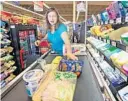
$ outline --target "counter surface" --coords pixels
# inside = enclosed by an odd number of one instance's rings
[[[80,77],[77,81],[76,90],[75,89],[74,100],[72,101],[103,101],[102,95],[98,86],[97,81],[96,81],[94,76],[93,75],[89,62],[86,56],[78,56],[79,59],[84,61],[84,65],[81,76]],[[11,91],[2,98],[2,101],[31,101],[31,98],[28,97],[26,91],[23,79],[11,90]],[[51,63],[51,62],[55,56],[56,55],[50,55],[45,58],[47,63]],[[40,68],[40,65],[36,66],[38,67],[34,67],[36,68]]]

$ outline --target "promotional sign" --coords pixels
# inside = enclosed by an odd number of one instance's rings
[[[85,12],[85,5],[84,1],[81,1],[77,2],[77,12]]]
[[[43,11],[43,1],[35,1],[33,2],[34,4],[34,11]]]

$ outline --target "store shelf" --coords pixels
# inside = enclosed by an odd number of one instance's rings
[[[105,25],[109,24],[114,25],[123,25],[128,24],[128,16],[125,17],[117,18],[113,20],[110,20],[103,22],[101,20],[100,25]]]
[[[119,41],[117,41],[113,40],[100,37],[99,36],[91,35],[92,36],[97,39],[109,44],[111,44],[111,45],[121,49],[127,52],[128,52],[128,46],[124,44]]]
[[[104,101],[106,101],[108,99],[111,101],[117,101],[111,91],[109,87],[110,82],[106,80],[105,80],[103,75],[98,68],[98,66],[93,59],[95,58],[92,57],[92,53],[91,55],[90,51],[88,51],[89,53],[88,56],[90,57],[88,57],[94,72],[97,73],[94,75],[97,75],[98,74],[101,80],[100,82],[102,82],[103,86],[104,90],[103,88],[102,94],[103,92],[105,96],[105,93],[108,93],[106,94],[110,96],[108,97],[106,96]],[[105,92],[105,91],[106,91],[107,92]]]
[[[128,81],[127,77],[128,79],[128,74],[127,74],[122,70],[113,64],[112,61],[109,60],[100,50],[96,49],[96,47],[88,41],[87,42],[92,45],[92,47],[98,51],[100,53],[101,57],[102,57],[107,61],[105,62],[109,62],[107,63],[113,67],[111,68],[115,68],[113,69],[117,68],[123,75],[123,79],[125,77],[125,81],[126,79]],[[124,76],[124,75],[125,75],[125,76]]]
[[[111,96],[112,96],[112,99],[115,96],[115,98],[112,100],[109,99],[110,101],[122,101],[122,100],[120,100],[121,99],[120,96],[118,95],[118,90],[122,89],[123,87],[127,86],[127,83],[126,82],[122,84],[120,86],[117,86],[115,87],[115,86],[114,87],[110,80],[109,79],[106,74],[104,73],[104,71],[102,70],[102,67],[99,65],[98,61],[93,57],[92,53],[89,51],[89,49],[87,48],[87,51],[88,51],[89,55],[91,58],[90,62],[92,62],[93,61],[93,65],[95,65],[95,68],[97,68],[97,70],[94,71],[98,74],[100,73],[101,76],[101,75],[107,87],[108,87],[109,93],[106,94],[112,94]],[[107,89],[104,89],[104,91]],[[99,71],[99,73],[97,71]],[[117,97],[117,95],[119,96]],[[116,99],[115,99],[116,98]],[[118,98],[118,99],[117,99]]]

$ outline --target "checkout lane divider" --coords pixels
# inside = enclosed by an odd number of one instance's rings
[[[9,83],[6,85],[7,86],[3,88],[0,93],[2,99],[15,85],[16,87],[16,83],[17,85],[22,79],[22,77],[26,72],[35,67],[35,65],[38,65],[38,59],[28,67],[22,72],[14,79]],[[49,50],[49,51],[43,54],[39,59],[41,59],[48,55],[51,50]]]

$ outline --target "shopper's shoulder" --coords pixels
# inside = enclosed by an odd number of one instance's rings
[[[64,28],[67,26],[66,25],[62,23],[58,26],[61,28],[65,27]]]

